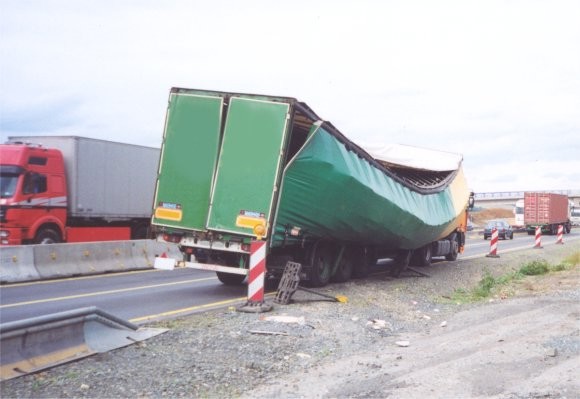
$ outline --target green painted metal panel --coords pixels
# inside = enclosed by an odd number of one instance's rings
[[[165,130],[163,147],[155,203],[156,208],[152,224],[196,230],[204,230],[207,219],[213,179],[219,150],[223,100],[220,96],[178,94],[173,93],[170,98]]]
[[[232,97],[230,101],[214,187],[207,229],[253,235],[252,222],[264,218],[266,228],[269,220],[279,172],[282,147],[284,143],[289,103],[272,102],[240,97]],[[240,222],[240,217],[246,221]]]
[[[310,138],[286,169],[283,177],[276,223],[272,239],[272,246],[279,246],[293,239],[283,234],[287,228],[299,227],[305,237],[356,243],[374,244],[392,248],[415,249],[449,234],[458,224],[467,203],[468,193],[462,173],[458,173],[455,181],[442,191],[427,195],[416,192],[404,186],[353,152],[328,132],[320,127]]]

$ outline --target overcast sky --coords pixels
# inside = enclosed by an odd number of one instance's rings
[[[0,0],[0,95],[1,141],[12,135],[76,135],[160,147],[169,89],[179,87],[290,96],[306,102],[317,114],[334,125],[350,139],[372,143],[399,143],[462,153],[469,186],[477,192],[525,190],[580,189],[580,0],[392,1],[244,1]]]

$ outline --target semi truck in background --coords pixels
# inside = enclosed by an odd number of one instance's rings
[[[428,266],[434,256],[443,256],[453,261],[463,249],[471,194],[462,171],[462,155],[403,146],[380,146],[364,149],[347,138],[332,124],[321,119],[304,103],[285,97],[173,88],[169,98],[155,198],[153,224],[160,240],[177,243],[183,254],[185,267],[215,271],[222,284],[241,284],[248,273],[251,242],[255,240],[266,241],[267,277],[280,277],[288,260],[302,263],[302,277],[313,286],[324,286],[330,281],[344,282],[352,277],[365,275],[378,258],[394,258],[400,265],[413,264]]]
[[[524,221],[528,235],[534,235],[536,227],[540,227],[543,233],[555,235],[558,231],[558,227],[562,225],[565,233],[570,233],[571,227],[571,219],[570,221],[571,211],[568,196],[564,194],[560,194],[544,192],[524,192]]]
[[[149,230],[160,149],[74,136],[23,136],[8,138],[8,143],[0,145],[1,196],[0,201],[0,244],[5,245],[38,244],[119,240],[147,238]]]
[[[515,204],[513,209],[514,217],[514,224],[512,227],[515,229],[522,229],[525,227],[524,218],[524,199],[518,199]]]
[[[575,205],[571,200],[570,203],[570,210],[571,214],[570,219],[572,226],[580,226],[580,205]]]

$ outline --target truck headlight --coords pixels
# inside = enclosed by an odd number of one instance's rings
[[[9,231],[5,230],[0,230],[0,237],[5,238],[9,237],[10,233]]]

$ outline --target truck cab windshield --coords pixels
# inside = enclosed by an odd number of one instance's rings
[[[14,195],[18,181],[19,175],[15,174],[2,174],[0,177],[0,198],[10,198]]]
[[[0,198],[10,198],[14,196],[19,178],[21,174],[25,172],[25,170],[19,166],[9,165],[0,165]]]

